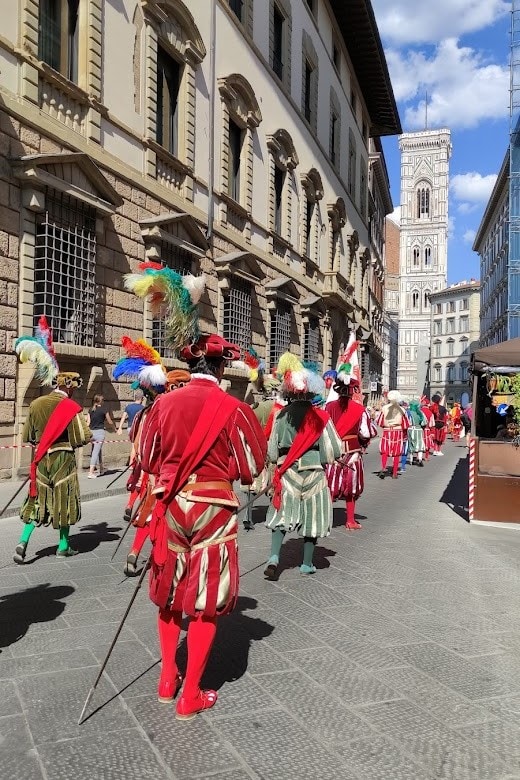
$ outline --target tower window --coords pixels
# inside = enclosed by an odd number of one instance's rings
[[[419,306],[419,293],[415,290],[412,294],[412,309],[414,310],[418,310]]]
[[[420,187],[417,191],[417,218],[430,217],[430,189],[427,187]]]
[[[420,252],[418,247],[414,247],[413,252],[413,263],[414,267],[418,267],[419,265],[419,256]]]

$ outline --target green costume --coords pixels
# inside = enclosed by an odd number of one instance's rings
[[[277,511],[272,504],[267,513],[266,522],[267,528],[284,532],[297,530],[300,536],[314,539],[329,536],[332,522],[332,504],[324,467],[340,457],[342,452],[341,441],[331,421],[329,421],[317,443],[303,455],[282,477],[282,494],[281,507]],[[276,417],[269,441],[268,452],[269,461],[281,465],[311,404],[305,400],[296,400],[280,411]]]
[[[57,529],[73,525],[81,518],[80,491],[74,449],[89,443],[91,434],[82,415],[78,414],[55,443],[50,448],[38,465],[37,472],[37,499],[32,499],[28,496],[21,509],[21,518],[26,523],[35,523],[39,525],[48,525],[52,522],[53,527]],[[64,392],[54,391],[46,396],[40,397],[31,403],[28,416],[23,429],[23,441],[37,445],[41,438],[46,424],[57,405],[64,397]]]

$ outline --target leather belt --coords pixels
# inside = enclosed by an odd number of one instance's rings
[[[229,481],[221,480],[219,481],[202,481],[190,482],[186,484],[180,489],[179,493],[187,493],[196,491],[213,490],[218,490],[233,491],[233,486]]]

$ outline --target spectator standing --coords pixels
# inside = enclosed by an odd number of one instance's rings
[[[126,421],[127,423],[128,432],[131,428],[136,415],[143,409],[143,403],[144,395],[142,390],[136,389],[134,396],[134,401],[126,406],[121,417],[117,431],[118,436],[122,434],[124,425]]]
[[[95,471],[97,465],[99,468],[99,476],[104,473],[102,461],[102,447],[106,436],[105,425],[109,426],[112,430],[116,430],[115,424],[107,408],[103,405],[104,399],[102,395],[94,395],[92,407],[87,414],[87,424],[92,433],[92,449],[88,479],[95,478],[98,476]]]

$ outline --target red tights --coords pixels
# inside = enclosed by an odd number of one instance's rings
[[[400,457],[393,457],[393,463],[392,472],[394,477],[397,477],[397,472],[398,472]],[[385,454],[381,454],[381,465],[382,471],[386,470],[388,459],[388,455]]]
[[[127,503],[126,508],[131,509],[132,509],[136,501],[139,496],[139,490],[135,490],[130,492]]]
[[[139,555],[146,540],[148,539],[150,531],[149,530],[149,525],[148,523],[141,527],[137,527],[136,531],[130,552],[132,554]]]
[[[195,618],[190,618],[187,634],[187,645],[188,657],[183,696],[188,699],[196,698],[200,689],[200,681],[204,672],[215,637],[217,617],[206,617],[201,615]],[[161,677],[165,680],[173,680],[177,673],[176,654],[182,623],[182,613],[168,610],[159,610],[158,621],[158,627],[162,661],[162,668]]]

